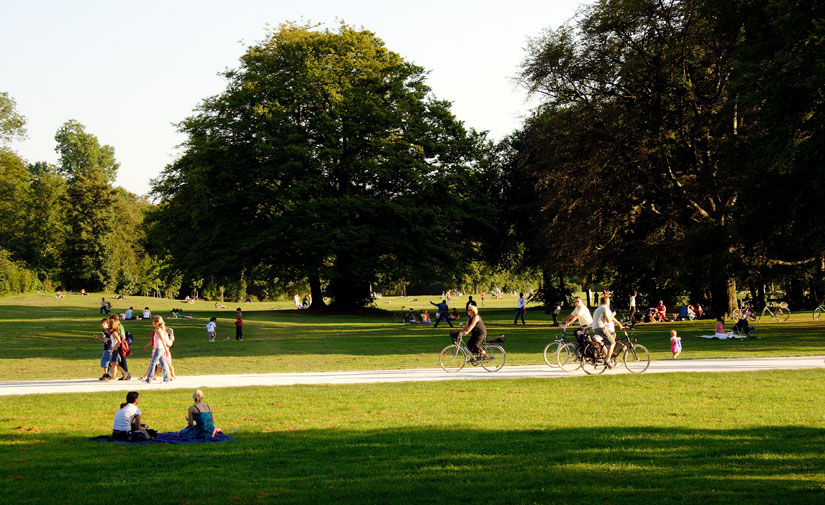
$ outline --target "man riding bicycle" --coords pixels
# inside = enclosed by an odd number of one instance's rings
[[[583,304],[580,297],[576,296],[574,300],[575,309],[561,322],[560,327],[564,329],[572,323],[574,319],[578,319],[579,324],[582,330],[583,329],[592,325],[593,319],[587,306]]]
[[[593,318],[593,328],[594,334],[606,338],[610,344],[607,350],[607,366],[612,368],[612,354],[616,345],[616,335],[613,324],[618,325],[619,329],[623,329],[621,322],[616,319],[615,315],[611,310],[609,306],[609,296],[605,295],[601,297],[599,307],[594,311]]]

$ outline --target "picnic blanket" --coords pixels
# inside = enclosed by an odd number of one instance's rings
[[[155,439],[143,441],[133,442],[122,440],[114,440],[111,436],[107,435],[88,438],[88,440],[94,441],[109,442],[131,445],[139,445],[163,443],[177,445],[194,443],[213,442],[225,442],[237,440],[236,439],[223,433],[219,433],[210,439],[184,439],[180,437],[178,432],[168,432],[166,433],[158,433]]]
[[[747,339],[750,338],[746,335],[742,335],[736,334],[728,335],[724,338],[720,337],[715,334],[711,334],[713,335],[699,335],[698,338],[712,339],[716,339],[720,340],[725,339]]]

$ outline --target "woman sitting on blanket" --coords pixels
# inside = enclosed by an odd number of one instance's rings
[[[720,339],[728,339],[733,337],[732,332],[724,332],[724,317],[720,315],[717,320],[715,327],[715,338]]]
[[[201,390],[199,389],[194,391],[193,396],[195,403],[188,408],[187,417],[188,427],[178,433],[182,439],[193,439],[198,438],[205,439],[212,438],[215,432],[213,415],[210,405],[202,403],[204,396]]]
[[[114,419],[112,431],[112,438],[116,440],[143,441],[154,438],[154,430],[149,431],[146,425],[142,423],[141,411],[137,406],[139,399],[139,393],[134,391],[127,392],[126,401],[117,412]]]

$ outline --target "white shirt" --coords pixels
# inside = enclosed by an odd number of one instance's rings
[[[630,296],[630,307],[636,307],[636,297],[637,296],[634,295]]]
[[[517,307],[519,309],[523,309],[525,305],[525,301],[523,297],[518,298]]]
[[[118,410],[115,416],[112,429],[120,431],[129,431],[132,429],[131,424],[136,415],[141,415],[141,412],[135,404],[130,403]]]
[[[574,311],[570,314],[577,317],[580,326],[588,326],[592,324],[593,320],[589,310],[582,302],[573,310]]]
[[[612,314],[610,308],[604,305],[600,305],[593,313],[593,328],[594,330],[606,327],[611,320]]]
[[[145,310],[142,315],[143,318],[146,319],[150,317],[151,317],[151,315],[150,311],[146,310]]]
[[[215,333],[216,329],[216,323],[212,321],[211,321],[206,325],[206,329],[208,333]]]

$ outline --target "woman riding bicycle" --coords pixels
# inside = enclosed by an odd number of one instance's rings
[[[482,350],[481,345],[485,341],[487,333],[486,328],[478,312],[478,307],[474,305],[468,305],[467,312],[469,319],[467,323],[460,332],[460,336],[468,335],[472,335],[467,345],[468,349],[475,354],[481,354],[483,358],[487,358],[485,351]]]

